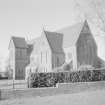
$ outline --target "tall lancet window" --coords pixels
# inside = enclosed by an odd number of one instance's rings
[[[42,63],[42,51],[41,53],[41,65]]]
[[[46,65],[47,63],[47,50],[46,52]]]

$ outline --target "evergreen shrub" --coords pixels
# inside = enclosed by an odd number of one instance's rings
[[[56,86],[56,83],[64,83],[79,82],[85,82],[100,81],[104,81],[105,79],[105,70],[103,69],[101,70],[89,70],[83,71],[67,72],[58,72],[42,73],[30,73],[30,75],[29,75],[27,83],[28,83],[28,87],[32,88],[47,87],[52,87]]]

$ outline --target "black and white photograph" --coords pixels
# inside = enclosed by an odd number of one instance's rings
[[[105,105],[105,0],[0,0],[0,105]]]

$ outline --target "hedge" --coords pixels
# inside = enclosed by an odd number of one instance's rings
[[[56,72],[46,73],[30,73],[30,74],[27,81],[28,87],[32,88],[43,87],[52,87],[56,86],[56,83],[63,83],[78,82],[84,82],[99,81],[104,81],[105,79],[105,70],[86,70],[88,71],[84,71],[68,72],[58,72],[54,73]]]

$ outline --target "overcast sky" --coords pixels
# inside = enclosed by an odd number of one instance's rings
[[[19,36],[24,37],[27,39],[31,39],[40,36],[41,33],[44,26],[45,31],[46,30],[52,31],[55,30],[60,29],[60,28],[69,26],[73,24],[78,21],[80,21],[79,16],[80,18],[82,17],[78,15],[82,15],[77,11],[84,11],[88,12],[89,14],[92,13],[89,16],[93,15],[93,13],[92,9],[89,8],[93,6],[90,6],[91,2],[90,2],[89,6],[87,0],[79,0],[80,1],[83,8],[80,10],[79,9],[81,8],[78,8],[78,2],[77,4],[74,2],[79,1],[77,0],[0,0],[0,60],[6,58],[8,54],[8,47],[11,36]]]
[[[73,4],[72,0],[0,0],[0,58],[3,58],[7,56],[9,42],[11,36],[15,36],[28,37],[28,39],[36,37],[40,35],[43,25],[45,29],[49,30],[53,30],[58,29],[58,28],[67,26],[73,23],[73,20],[76,20],[73,18],[75,15],[75,11],[72,11],[74,7],[74,2]]]

